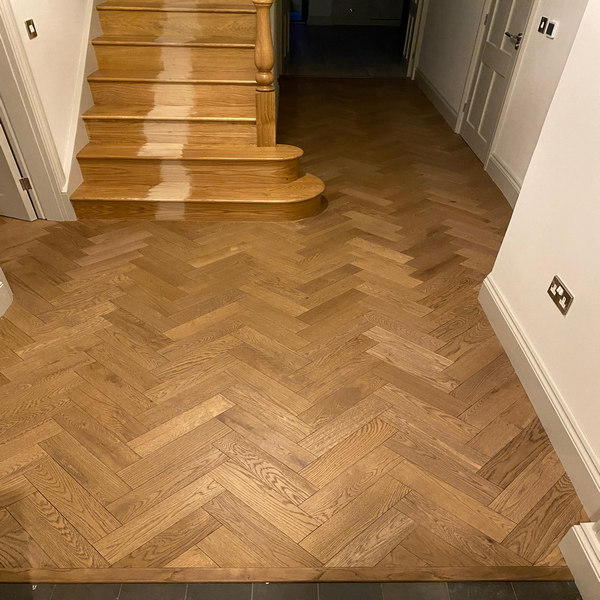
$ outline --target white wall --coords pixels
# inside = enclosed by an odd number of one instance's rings
[[[496,160],[509,175],[519,188],[522,184],[541,131],[548,110],[580,24],[588,0],[539,0],[530,20],[524,43],[520,51],[520,60],[511,82],[511,86],[491,151],[492,160]],[[542,15],[559,22],[556,38],[552,40],[536,31]]]
[[[429,0],[421,51],[418,61],[418,69],[438,95],[455,115],[459,112],[470,66],[475,48],[475,44],[484,6],[486,0]]]
[[[600,518],[600,348],[600,80],[600,0],[590,0],[544,125],[523,185],[520,197],[490,279],[511,317],[521,330],[523,338],[554,391],[554,407],[574,445],[573,453],[583,455],[588,472],[585,477],[595,478],[595,498],[578,490],[592,517]],[[558,275],[576,297],[569,313],[564,317],[552,303],[546,291],[554,275]],[[577,489],[579,477],[570,473]]]
[[[20,33],[42,102],[49,125],[65,174],[68,175],[71,168],[72,157],[77,125],[90,22],[92,0],[10,0]],[[38,37],[32,40],[28,38],[24,22],[33,18],[38,32]]]

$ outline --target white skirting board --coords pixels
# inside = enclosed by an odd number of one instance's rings
[[[444,118],[453,130],[456,131],[458,120],[458,114],[445,100],[422,72],[417,68],[415,72],[414,80],[427,97]]]
[[[479,297],[483,309],[508,356],[573,484],[578,495],[591,519],[600,521],[600,461],[590,445],[561,394],[507,303],[491,274],[484,282]],[[583,563],[583,546],[585,526],[578,525],[572,528],[561,544],[561,549],[580,589],[597,590],[584,595],[584,600],[600,600],[600,579],[593,583],[594,568]],[[595,576],[600,577],[597,554]]]
[[[567,403],[560,393],[529,340],[512,313],[512,312],[490,274],[485,280],[479,296],[479,300],[494,330],[506,352],[535,409],[576,490],[591,520],[600,520],[600,461],[576,421]]]
[[[4,274],[0,268],[0,317],[4,314],[12,302],[13,298],[12,292],[4,275]]]
[[[600,542],[594,531],[592,522],[573,526],[560,544],[560,549],[572,572],[583,600],[600,600]]]
[[[495,155],[491,154],[486,165],[485,169],[506,198],[511,206],[514,208],[520,193],[521,186],[514,178],[502,162]]]

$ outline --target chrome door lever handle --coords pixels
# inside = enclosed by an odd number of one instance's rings
[[[523,37],[523,33],[520,33],[516,35],[512,34],[508,31],[504,33],[511,41],[514,45],[515,49],[518,50],[522,42]]]

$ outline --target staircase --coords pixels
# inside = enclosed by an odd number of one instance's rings
[[[312,174],[299,175],[300,148],[276,144],[275,119],[275,94],[272,71],[274,59],[270,19],[271,0],[109,0],[97,7],[104,34],[93,41],[99,69],[88,78],[95,104],[83,117],[91,142],[77,155],[85,181],[70,198],[79,218],[124,218],[272,220],[292,220],[311,216],[320,210],[323,182]]]

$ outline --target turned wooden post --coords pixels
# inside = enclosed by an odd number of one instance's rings
[[[257,146],[276,146],[275,100],[274,77],[272,71],[274,64],[274,52],[271,28],[270,10],[274,0],[253,0],[257,13],[257,24],[255,54],[255,64],[257,68],[256,81],[258,85],[256,91]]]

